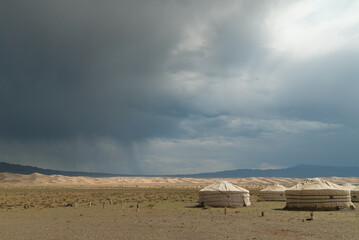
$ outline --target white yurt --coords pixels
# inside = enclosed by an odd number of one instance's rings
[[[228,207],[249,206],[250,204],[250,198],[249,191],[245,189],[238,186],[232,184],[226,181],[219,181],[221,182],[216,182],[204,188],[199,191],[199,205],[203,206],[224,207]]]
[[[258,200],[269,201],[286,201],[285,194],[286,187],[283,186],[279,184],[275,184],[267,187],[261,190],[260,189],[259,195],[260,199]]]
[[[350,189],[348,190],[352,190],[356,188],[357,187],[349,183],[346,183],[342,185],[344,187]]]
[[[351,198],[352,202],[359,202],[359,187],[354,188],[356,189],[351,190]]]
[[[317,177],[312,179],[307,179],[303,182],[296,185],[290,188],[285,191],[286,197],[286,205],[285,209],[302,210],[338,210],[343,209],[350,208],[354,209],[354,205],[351,201],[350,190],[346,188],[330,182],[318,179]]]

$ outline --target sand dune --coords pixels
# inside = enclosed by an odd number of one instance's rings
[[[200,178],[189,178],[167,177],[107,177],[103,178],[85,177],[80,176],[78,177],[73,177],[58,175],[45,175],[37,173],[28,175],[7,173],[0,173],[0,186],[6,187],[7,186],[81,186],[96,187],[107,186],[111,187],[122,186],[164,186],[169,185],[174,186],[178,185],[194,186],[202,185],[212,183],[219,180],[226,180],[237,184],[243,186],[259,187],[276,183],[289,186],[304,180],[299,178],[277,178],[273,177],[267,178],[261,177],[239,178],[228,178],[224,179],[212,178],[208,178],[204,179]],[[359,185],[359,177],[352,177],[348,178],[338,177],[329,177],[325,178],[321,178],[339,184],[350,183],[355,185]]]

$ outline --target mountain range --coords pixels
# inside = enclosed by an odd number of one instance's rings
[[[20,174],[27,174],[38,173],[46,175],[53,175],[74,176],[79,176],[100,177],[110,177],[125,176],[129,176],[131,175],[119,174],[97,173],[89,172],[69,171],[65,171],[46,169],[31,166],[27,166],[16,164],[12,164],[4,162],[0,162],[0,173],[2,172],[6,172]]]
[[[287,168],[279,169],[268,169],[264,170],[258,169],[240,169],[205,173],[189,174],[163,175],[132,175],[120,174],[98,173],[90,172],[68,171],[64,171],[45,169],[36,167],[0,162],[0,172],[6,172],[20,174],[25,174],[40,173],[46,175],[82,176],[97,177],[107,177],[130,176],[144,176],[153,177],[158,176],[165,177],[180,177],[203,178],[234,178],[241,177],[239,178],[254,177],[278,177],[301,178],[326,177],[359,177],[359,167],[326,166],[310,165],[299,165]]]

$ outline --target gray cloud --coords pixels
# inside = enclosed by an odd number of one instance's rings
[[[338,122],[347,124],[353,127],[357,127],[358,113],[355,106],[358,96],[358,83],[355,77],[359,75],[359,71],[353,64],[359,60],[357,51],[343,51],[332,53],[302,62],[293,64],[286,69],[281,77],[285,81],[289,82],[282,85],[286,88],[279,92],[277,101],[277,105],[285,115],[297,118],[311,120]]]
[[[2,28],[6,29],[3,33],[1,46],[2,50],[1,63],[2,100],[3,118],[1,131],[3,135],[37,137],[55,137],[82,134],[114,135],[118,138],[128,139],[155,134],[161,135],[162,129],[167,133],[173,126],[169,118],[152,115],[151,108],[159,101],[156,86],[160,83],[161,69],[166,59],[168,50],[176,39],[175,26],[180,28],[181,23],[177,20],[175,15],[171,16],[172,22],[164,21],[168,16],[168,10],[174,11],[171,7],[163,9],[160,4],[156,7],[146,4],[139,7],[125,2],[115,4],[108,2],[100,5],[92,2],[84,1],[77,5],[68,2],[62,3],[46,3],[42,1],[31,3],[25,1],[21,4],[2,8],[3,14]]]
[[[255,1],[197,1],[164,2],[160,1],[76,1],[51,2],[39,0],[35,1],[7,1],[0,10],[0,160],[60,169],[130,173],[165,173],[196,172],[244,167],[289,166],[298,163],[335,163],[340,156],[345,156],[341,164],[354,165],[358,153],[352,144],[358,133],[358,111],[356,107],[358,88],[356,81],[358,71],[356,67],[358,46],[355,42],[359,20],[334,14],[337,20],[327,23],[325,14],[320,14],[309,2]],[[337,30],[337,37],[323,41],[331,31],[331,25]],[[303,34],[293,38],[290,34]],[[314,43],[318,38],[323,44]],[[312,12],[312,18],[305,17]]]

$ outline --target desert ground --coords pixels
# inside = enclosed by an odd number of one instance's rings
[[[304,211],[285,211],[281,209],[285,206],[285,202],[265,202],[257,201],[258,190],[268,185],[275,183],[280,183],[288,186],[293,185],[303,179],[271,178],[235,178],[226,180],[247,188],[251,194],[251,206],[238,208],[225,208],[196,207],[199,189],[219,179],[144,178],[98,178],[51,176],[45,176],[40,174],[24,175],[0,173],[0,239],[160,239],[327,239],[359,239],[359,210],[353,210],[328,212],[322,211],[314,213],[314,220],[309,221],[310,212]],[[359,178],[325,178],[330,181],[341,184],[347,182],[358,185]]]

